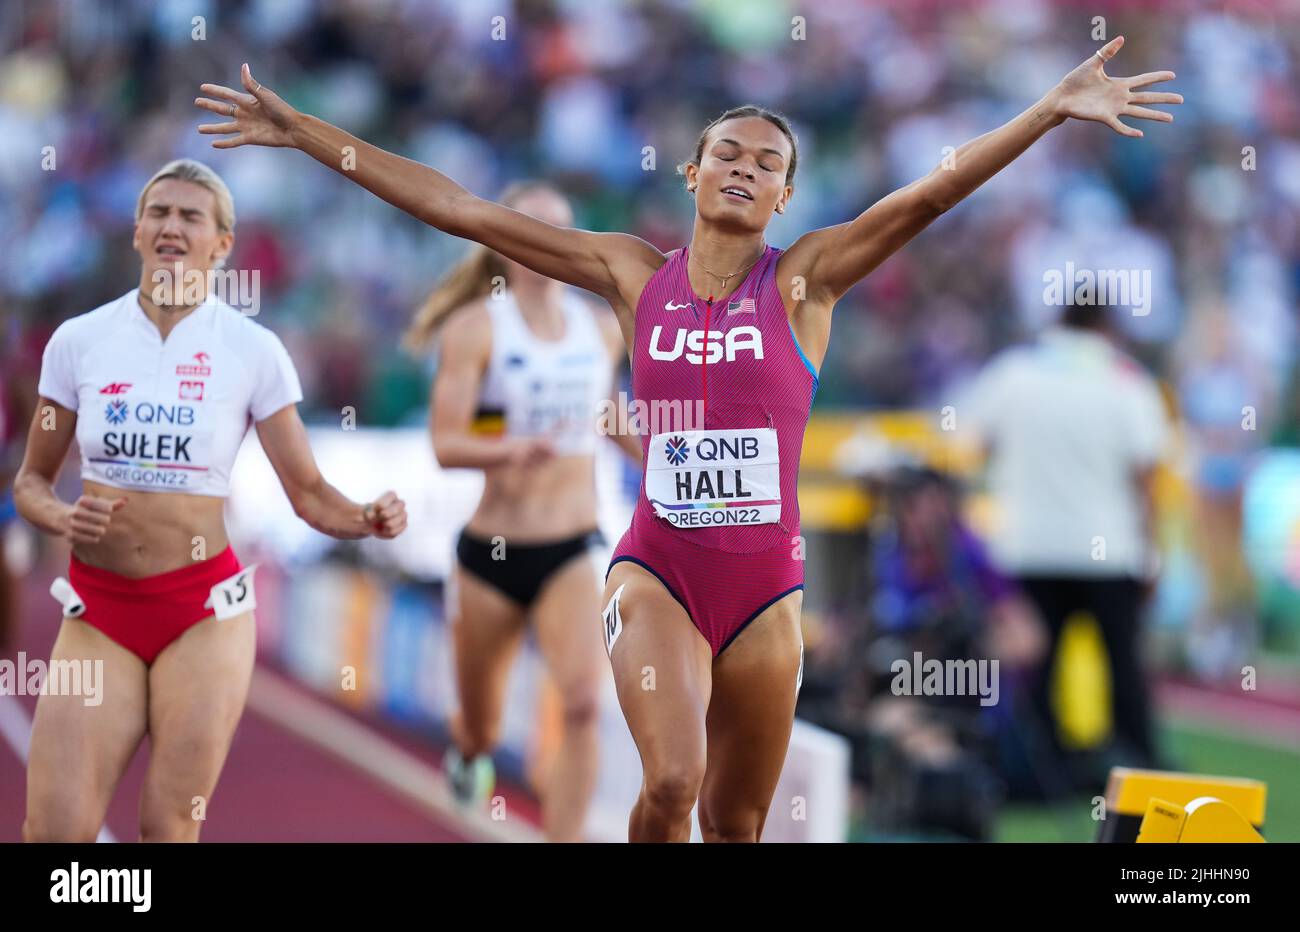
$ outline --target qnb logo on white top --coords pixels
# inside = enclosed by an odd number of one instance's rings
[[[763,359],[762,335],[760,330],[753,326],[735,327],[725,332],[712,330],[708,331],[707,344],[707,361],[702,352],[705,348],[705,330],[677,329],[672,348],[662,348],[661,343],[663,325],[656,325],[653,329],[649,345],[649,351],[652,358],[667,361],[675,360],[685,354],[686,361],[692,364],[715,363],[722,360],[733,361],[739,352],[746,351],[752,353],[755,359]]]

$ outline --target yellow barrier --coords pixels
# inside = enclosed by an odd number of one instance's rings
[[[1238,811],[1226,802],[1212,797],[1200,797],[1182,806],[1155,797],[1150,800],[1136,840],[1140,843],[1263,843],[1264,839]]]
[[[1205,805],[1204,798],[1226,805],[1257,832],[1262,832],[1265,816],[1267,788],[1263,782],[1245,778],[1179,773],[1116,767],[1110,771],[1105,797],[1106,818],[1102,821],[1098,842],[1132,842],[1137,840],[1145,819],[1152,816],[1151,837],[1168,836],[1171,830],[1186,834],[1186,827],[1159,825],[1157,819],[1180,821],[1175,810],[1184,810],[1184,818]],[[1244,840],[1241,832],[1230,828],[1231,822],[1222,809],[1211,807],[1195,819],[1192,834],[1205,841],[1204,835],[1218,830],[1234,836],[1210,840]],[[1191,804],[1198,801],[1194,811]]]

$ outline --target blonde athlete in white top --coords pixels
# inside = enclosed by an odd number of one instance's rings
[[[93,695],[44,693],[38,701],[31,736],[24,840],[94,842],[123,771],[147,732],[151,753],[140,805],[141,841],[197,841],[202,821],[194,817],[195,799],[209,803],[246,698],[255,652],[253,573],[240,565],[229,546],[222,517],[230,465],[250,423],[256,423],[257,435],[299,518],[337,538],[394,537],[406,527],[405,505],[391,492],[364,506],[347,499],[320,476],[295,404],[301,397],[296,375],[278,337],[207,294],[208,273],[222,264],[234,244],[234,213],[229,191],[214,171],[186,159],[165,165],[146,185],[137,204],[134,245],[142,260],[139,289],[64,324],[50,341],[43,364],[38,405],[14,491],[19,513],[36,528],[72,542],[69,576],[56,593],[65,614],[50,662],[97,671]],[[81,445],[83,494],[71,505],[58,499],[53,487],[74,435]],[[179,271],[182,288],[157,290],[165,275]]]

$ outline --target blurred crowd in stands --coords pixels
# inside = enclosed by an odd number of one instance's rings
[[[0,232],[0,295],[7,369],[34,375],[44,340],[57,323],[133,286],[138,270],[130,245],[133,204],[143,181],[170,157],[199,156],[221,172],[234,191],[239,219],[233,267],[260,270],[264,321],[284,336],[304,377],[309,417],[352,405],[368,425],[417,421],[426,402],[424,362],[400,354],[396,335],[423,293],[466,244],[430,230],[294,152],[215,152],[193,129],[204,118],[191,104],[201,81],[236,82],[241,61],[296,106],[443,171],[482,196],[524,176],[550,176],[571,192],[580,226],[633,232],[668,250],[689,237],[692,205],[676,172],[705,122],[727,106],[751,101],[787,112],[800,135],[801,157],[792,207],[770,227],[769,241],[784,247],[806,229],[843,221],[938,164],[945,152],[1023,110],[1106,38],[1122,33],[1129,41],[1110,71],[1122,75],[1169,66],[1186,101],[1172,126],[1147,123],[1140,143],[1090,125],[1065,125],[892,259],[842,301],[817,403],[821,407],[938,406],[999,347],[1037,331],[1056,310],[1043,303],[1043,273],[1065,266],[1150,269],[1151,313],[1126,317],[1124,330],[1136,354],[1166,380],[1190,424],[1208,434],[1240,416],[1238,398],[1256,399],[1260,430],[1231,432],[1230,447],[1262,442],[1273,428],[1295,438],[1300,410],[1294,389],[1294,304],[1300,277],[1300,100],[1295,93],[1300,31],[1257,3],[1226,14],[1223,4],[1101,3],[1104,25],[1081,7],[1030,0],[974,4],[690,0],[514,3],[497,0],[55,0],[0,8]],[[1237,449],[1225,449],[1209,481],[1230,481]]]

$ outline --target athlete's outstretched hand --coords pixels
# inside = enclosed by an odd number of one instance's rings
[[[1149,109],[1142,104],[1178,104],[1183,102],[1182,96],[1175,93],[1138,91],[1134,89],[1171,80],[1176,76],[1172,71],[1152,72],[1126,78],[1109,77],[1104,70],[1105,64],[1110,61],[1124,44],[1124,36],[1118,36],[1063,78],[1057,87],[1057,113],[1061,116],[1104,123],[1123,136],[1142,137],[1142,132],[1119,121],[1122,116],[1166,122],[1174,121],[1171,113]]]
[[[73,543],[94,544],[99,542],[109,527],[113,514],[127,503],[126,497],[110,499],[89,495],[81,495],[71,507],[68,513],[66,528],[66,535]]]
[[[383,494],[379,498],[365,506],[363,513],[366,520],[374,530],[374,536],[383,539],[391,539],[396,537],[406,528],[407,520],[404,502],[390,491]]]
[[[301,115],[272,91],[255,80],[248,65],[244,64],[241,70],[241,80],[245,93],[220,85],[202,84],[199,89],[210,97],[195,98],[195,105],[227,118],[227,122],[199,125],[198,133],[220,135],[228,137],[212,141],[213,148],[233,148],[243,145],[258,145],[276,147],[292,147],[294,143],[291,130]]]

